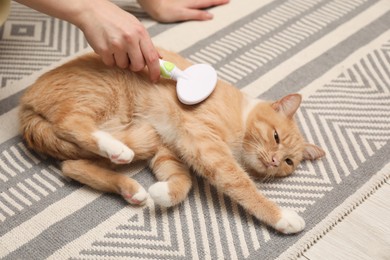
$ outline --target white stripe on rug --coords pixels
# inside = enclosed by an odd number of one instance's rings
[[[0,116],[0,121],[2,122],[0,125],[0,143],[2,143],[14,137],[19,134],[19,130],[18,111],[18,107],[17,107],[4,114]],[[5,122],[7,123],[2,123]]]
[[[369,8],[330,33],[318,40],[278,66],[271,70],[254,82],[242,89],[243,92],[253,97],[256,97],[269,89],[279,81],[284,78],[297,69],[313,60],[326,52],[335,46],[372,22],[390,10],[389,0],[382,0]],[[349,56],[356,56],[356,52]]]

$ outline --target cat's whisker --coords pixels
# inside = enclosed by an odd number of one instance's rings
[[[262,157],[258,159],[261,159],[262,162],[267,162],[268,160],[268,155],[267,151],[264,150],[260,151],[259,155]]]
[[[234,145],[237,144],[241,146],[246,145],[250,146],[251,147],[255,148],[256,151],[259,146],[257,143],[247,141],[243,140],[238,140],[231,143]]]
[[[263,147],[264,147],[264,143],[263,138],[260,138],[261,133],[259,133],[259,136],[255,135],[254,133],[250,132],[250,138],[251,136],[254,140],[256,144],[257,143],[261,145]]]

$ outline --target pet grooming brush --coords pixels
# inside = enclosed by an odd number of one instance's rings
[[[178,99],[184,104],[189,105],[193,105],[201,102],[207,98],[211,94],[215,88],[217,81],[217,74],[215,70],[212,66],[205,64],[196,64],[189,67],[183,71],[177,68],[173,63],[166,61],[160,59],[160,73],[163,78],[171,79],[177,81],[176,88]]]

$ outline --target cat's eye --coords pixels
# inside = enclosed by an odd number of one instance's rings
[[[279,136],[276,130],[274,132],[274,138],[277,144],[279,144],[280,141]]]
[[[292,166],[294,164],[292,160],[288,158],[284,161],[289,165]]]

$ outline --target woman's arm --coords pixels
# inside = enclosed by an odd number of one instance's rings
[[[118,7],[118,6],[107,0],[15,0],[18,2],[41,12],[60,19],[65,20],[79,27],[83,32],[88,42],[97,54],[101,56],[104,63],[111,66],[117,65],[122,68],[129,68],[133,71],[138,71],[143,69],[146,64],[150,73],[150,79],[154,82],[158,80],[160,75],[159,62],[158,63],[159,56],[158,52],[154,46],[148,33],[144,27],[136,17]]]

